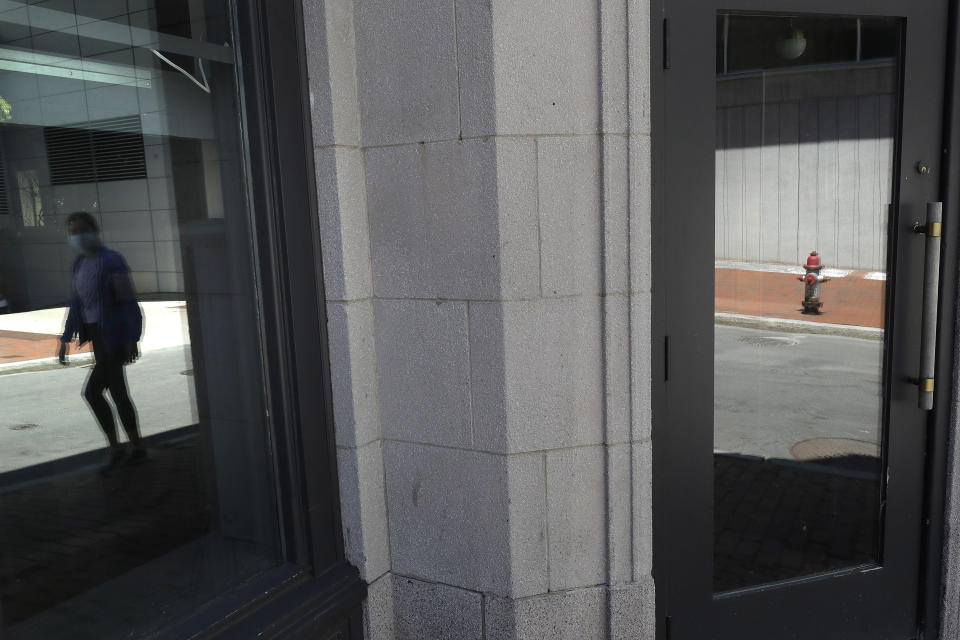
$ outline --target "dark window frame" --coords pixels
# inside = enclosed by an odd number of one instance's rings
[[[163,638],[240,637],[363,637],[360,608],[367,586],[345,556],[341,524],[324,285],[321,256],[304,25],[301,4],[296,0],[251,0],[236,2],[236,46],[240,52],[254,228],[258,241],[257,263],[263,315],[265,380],[267,388],[284,564],[251,580],[165,632]]]

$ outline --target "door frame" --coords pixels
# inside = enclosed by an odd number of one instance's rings
[[[956,331],[957,274],[960,263],[957,247],[960,236],[960,0],[949,0],[945,63],[942,135],[943,152],[938,190],[944,205],[943,242],[941,256],[936,375],[939,382],[933,409],[927,414],[926,455],[924,484],[923,527],[917,605],[918,632],[922,638],[938,638],[942,611],[941,603],[950,416],[954,392],[952,383],[955,366],[953,359]],[[670,574],[671,534],[665,528],[672,493],[667,485],[668,473],[675,461],[668,458],[669,448],[665,446],[668,424],[662,419],[666,399],[667,353],[665,312],[669,279],[658,267],[664,254],[664,232],[668,225],[664,205],[664,150],[671,142],[665,138],[665,73],[670,64],[669,25],[665,20],[670,0],[653,0],[650,5],[651,209],[652,286],[651,339],[651,395],[653,419],[653,574],[658,593],[656,600],[656,638],[670,638],[670,627],[667,584],[670,579],[684,579]],[[960,478],[960,459],[956,459],[952,471]],[[671,43],[675,48],[683,43]]]

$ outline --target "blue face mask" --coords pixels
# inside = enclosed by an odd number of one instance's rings
[[[73,234],[68,237],[68,241],[77,251],[82,252],[92,251],[98,248],[100,245],[99,236],[94,232],[87,232],[85,233]]]

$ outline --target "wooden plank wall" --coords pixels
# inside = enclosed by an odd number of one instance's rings
[[[716,259],[758,262],[801,264],[811,250],[819,251],[826,266],[885,271],[886,233],[892,178],[891,174],[893,122],[892,93],[722,106],[717,111],[716,153]]]

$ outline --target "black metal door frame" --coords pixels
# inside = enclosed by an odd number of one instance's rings
[[[834,2],[740,2],[728,7],[708,0],[659,0],[651,5],[651,103],[653,150],[653,315],[654,571],[657,587],[657,638],[684,638],[676,604],[685,592],[709,591],[712,550],[696,527],[668,526],[679,504],[693,502],[709,513],[713,505],[698,488],[712,481],[711,450],[692,450],[675,437],[678,402],[686,391],[677,388],[678,371],[696,386],[712,380],[712,371],[683,371],[683,363],[712,356],[712,335],[707,341],[669,339],[679,317],[712,314],[712,293],[698,297],[681,292],[703,269],[696,256],[685,264],[669,261],[681,247],[677,240],[697,225],[697,219],[666,212],[667,197],[679,166],[687,176],[701,176],[713,183],[713,156],[703,172],[704,158],[684,157],[682,166],[676,159],[678,128],[669,128],[668,111],[674,122],[688,115],[682,135],[704,135],[713,143],[712,117],[705,123],[695,118],[702,113],[703,93],[698,98],[695,87],[713,86],[714,70],[704,52],[712,46],[713,34],[700,33],[709,43],[690,41],[691,33],[679,28],[675,17],[693,9],[713,15],[718,9],[858,15],[904,16],[915,31],[923,16],[910,18],[907,4],[894,0],[871,3],[855,0],[838,5]],[[937,369],[938,387],[934,410],[927,415],[925,438],[917,438],[919,450],[913,454],[923,460],[923,505],[917,505],[915,516],[917,531],[910,535],[921,540],[919,564],[921,574],[916,589],[916,630],[928,638],[936,638],[939,620],[947,432],[952,388],[958,226],[955,221],[960,200],[960,156],[960,117],[953,105],[960,105],[958,26],[960,22],[957,0],[949,0],[949,19],[942,15],[939,25],[951,25],[939,43],[935,33],[922,60],[917,54],[904,58],[908,111],[917,112],[917,100],[927,100],[931,120],[942,121],[942,157],[934,157],[940,184],[933,189],[944,203],[944,239],[942,257]],[[900,298],[891,310],[894,331],[909,331],[919,322],[919,292],[922,275],[911,271],[909,288],[898,283]],[[811,607],[825,581],[815,578],[795,581],[792,596],[777,595],[777,589],[769,590],[773,599],[792,597],[800,608],[806,599]],[[713,189],[689,189],[685,202],[701,210],[713,210]],[[681,607],[683,616],[697,619],[702,635],[710,603]],[[942,95],[918,95],[910,89],[915,80],[944,87]],[[898,225],[918,216],[922,202],[907,203],[904,195]],[[695,439],[712,441],[712,420],[692,431]],[[701,56],[702,70],[678,64],[678,56]],[[896,156],[905,159],[920,152],[903,147]],[[675,414],[670,421],[666,416],[671,395]],[[805,638],[799,625],[787,637]],[[681,467],[694,473],[682,478],[676,471]],[[906,176],[905,169],[895,168],[895,177]],[[895,402],[915,402],[915,394]],[[858,578],[847,572],[846,585]],[[668,373],[674,377],[674,389],[666,378]],[[904,362],[897,362],[895,371],[899,374]],[[682,72],[683,83],[677,82],[678,71]]]

